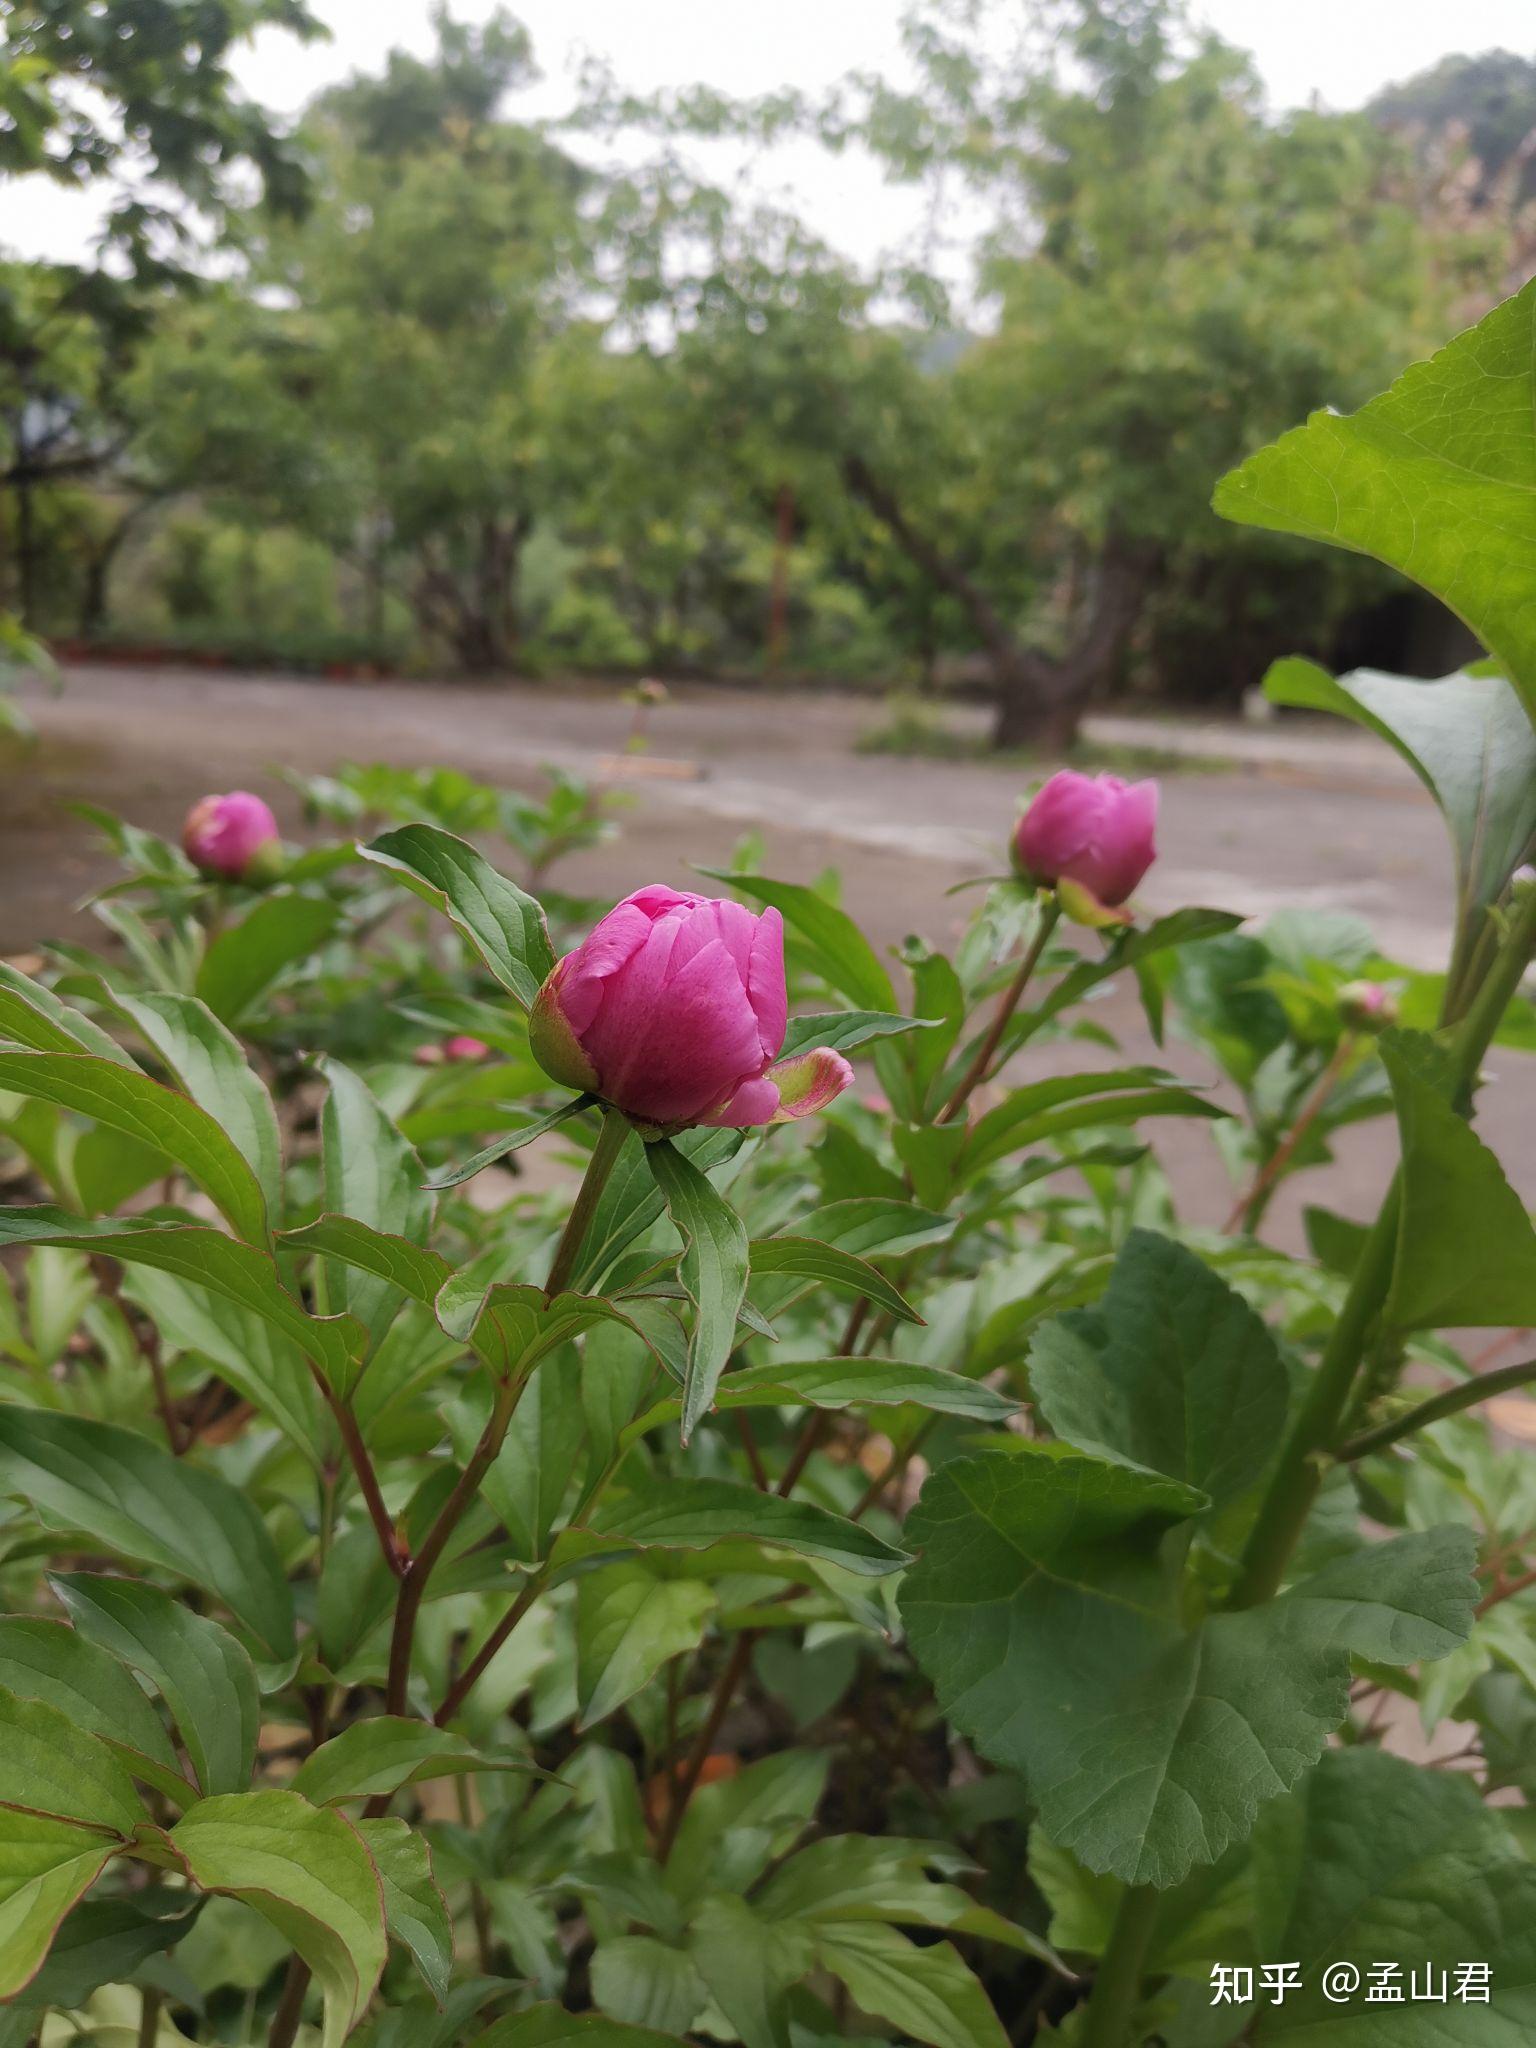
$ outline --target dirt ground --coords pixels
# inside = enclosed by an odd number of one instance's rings
[[[113,871],[67,803],[84,798],[171,835],[197,795],[238,785],[261,790],[292,837],[302,837],[297,801],[275,775],[277,764],[323,772],[346,760],[455,765],[483,779],[532,790],[546,761],[598,778],[626,779],[614,760],[633,715],[613,688],[568,683],[483,689],[439,683],[348,684],[217,672],[77,668],[55,696],[27,689],[40,744],[0,772],[0,953],[17,954],[44,937],[99,933],[78,902]],[[650,722],[650,774],[626,782],[634,801],[618,839],[561,867],[563,886],[614,896],[653,878],[682,884],[692,864],[721,865],[746,831],[765,837],[771,870],[794,880],[837,866],[847,906],[881,947],[914,930],[942,944],[964,924],[970,901],[945,894],[962,876],[997,870],[1026,777],[1016,767],[857,754],[855,740],[886,715],[878,701],[702,687],[678,690]],[[1283,905],[1354,910],[1367,918],[1389,955],[1426,968],[1444,961],[1450,921],[1449,862],[1435,809],[1395,757],[1363,736],[1319,727],[1194,727],[1099,719],[1094,737],[1216,757],[1222,766],[1165,774],[1159,859],[1142,893],[1155,911],[1200,902],[1262,918]],[[1536,1200],[1536,1068],[1510,1055],[1494,1061],[1497,1112],[1484,1123],[1528,1199]],[[1306,1196],[1360,1215],[1373,1210],[1391,1160],[1391,1134],[1374,1124],[1346,1132],[1335,1167],[1308,1180]],[[1151,1127],[1193,1221],[1219,1222],[1228,1188],[1208,1134],[1165,1125]],[[1150,1053],[1131,991],[1121,989],[1099,1013],[1137,1055]],[[1084,1062],[1082,1048],[1062,1046],[1030,1055],[1036,1070]],[[1277,1211],[1277,1234],[1296,1241],[1298,1201]],[[1173,1046],[1167,1062],[1200,1074],[1200,1056]],[[656,770],[666,762],[697,765],[693,779]]]

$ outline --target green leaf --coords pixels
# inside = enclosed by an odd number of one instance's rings
[[[454,1957],[453,1931],[446,1904],[435,1879],[430,1850],[425,1838],[397,1817],[362,1819],[356,1826],[380,1876],[387,1932],[407,1949],[440,2009],[446,2002]]]
[[[593,1997],[601,2008],[618,2020],[637,2027],[655,2027],[672,2036],[686,2032],[708,2004],[708,1990],[688,1953],[650,1936],[622,1935],[601,1941],[592,1958],[591,1974]]]
[[[1007,2036],[981,1984],[947,1941],[921,1947],[890,1925],[848,1925],[819,1928],[815,1947],[820,1965],[842,1980],[857,2007],[874,2018],[886,2020],[916,2040],[940,2048],[1007,2048]]]
[[[1469,1531],[1448,1529],[1372,1547],[1267,1605],[1184,1626],[1179,1560],[1162,1539],[1205,1498],[1182,1484],[1129,1468],[1022,1445],[949,1461],[931,1474],[907,1527],[921,1557],[903,1583],[900,1602],[911,1646],[950,1718],[994,1760],[1022,1773],[1048,1835],[1093,1871],[1108,1871],[1130,1883],[1173,1884],[1250,1832],[1260,1803],[1285,1791],[1318,1756],[1347,1711],[1352,1649],[1372,1658],[1435,1657],[1467,1630],[1476,1593]]]
[[[125,1840],[147,1816],[124,1761],[113,1749],[48,1700],[0,1690],[0,1808],[78,1823]]]
[[[296,1250],[314,1252],[374,1276],[431,1309],[452,1271],[443,1256],[400,1237],[387,1235],[350,1216],[323,1214],[309,1225],[282,1233],[282,1243]]]
[[[702,867],[698,872],[722,882],[744,897],[778,910],[790,931],[798,938],[811,966],[821,979],[860,1008],[887,1015],[898,1009],[891,978],[852,918],[811,889],[758,876]]]
[[[82,1012],[67,1005],[52,991],[0,960],[0,1037],[31,1050],[64,1053],[86,1051],[131,1069],[133,1064],[127,1052],[105,1031]]]
[[[471,1344],[492,1370],[504,1377],[521,1368],[529,1368],[555,1349],[603,1322],[618,1322],[650,1342],[649,1329],[631,1313],[640,1304],[619,1304],[603,1296],[563,1293],[550,1300],[536,1283],[516,1282],[488,1284],[479,1262],[449,1277],[437,1296],[436,1315],[446,1332]]]
[[[1410,576],[1459,615],[1503,666],[1536,720],[1536,622],[1531,603],[1531,563],[1536,550],[1536,379],[1532,366],[1536,286],[1528,286],[1352,415],[1319,412],[1222,479],[1212,502],[1229,519],[1338,545],[1373,557]]]
[[[1302,1984],[1277,2007],[1261,2007],[1253,2035],[1258,2044],[1304,2041],[1322,2048],[1519,2048],[1536,2022],[1536,1869],[1520,1854],[1499,1815],[1482,1804],[1472,1784],[1453,1772],[1422,1769],[1369,1745],[1328,1753],[1292,1798],[1265,1811],[1253,1845],[1257,1952],[1299,1962]],[[1366,1983],[1349,2003],[1329,2002],[1322,1987],[1324,1973],[1334,1961],[1397,1964],[1402,2003],[1366,2002]],[[1456,1965],[1486,1963],[1492,1976],[1489,2003],[1463,2002],[1454,1993]],[[1438,1981],[1441,1968],[1450,1976],[1446,2003],[1409,1998],[1412,1973]]]
[[[203,1793],[243,1791],[250,1782],[260,1727],[260,1695],[255,1670],[243,1647],[224,1629],[153,1586],[124,1578],[61,1574],[52,1581],[81,1632],[151,1680],[176,1722]]]
[[[331,1385],[345,1388],[364,1340],[360,1326],[349,1317],[312,1318],[280,1284],[274,1262],[267,1253],[212,1228],[132,1218],[79,1219],[57,1208],[0,1209],[0,1243],[42,1243],[107,1254],[126,1263],[152,1266],[229,1301],[259,1317],[315,1362]]]
[[[1361,670],[1336,679],[1312,662],[1293,657],[1273,663],[1264,680],[1265,694],[1275,703],[1335,713],[1387,739],[1425,785],[1444,816],[1455,851],[1460,916],[1494,901],[1525,858],[1536,834],[1536,729],[1510,684],[1500,675],[1460,673],[1432,682]]]
[[[666,1204],[652,1172],[649,1156],[651,1148],[634,1133],[626,1137],[585,1236],[579,1266],[572,1285],[585,1289],[596,1288],[619,1256],[649,1229],[661,1215]],[[703,1174],[733,1158],[745,1141],[745,1133],[733,1130],[700,1129],[688,1131],[669,1142]]]
[[[533,1142],[594,1105],[597,1097],[581,1094],[558,1105],[554,1109],[499,1137],[460,1166],[426,1184],[433,1193],[460,1185],[474,1177],[486,1167]]]
[[[968,1132],[966,1124],[905,1124],[897,1122],[891,1127],[891,1139],[896,1155],[907,1171],[916,1199],[929,1209],[943,1208],[950,1201],[957,1163],[966,1147]]]
[[[791,2048],[788,1993],[793,1985],[812,1970],[816,1951],[808,1931],[791,1922],[768,1922],[759,1917],[744,1899],[726,1894],[705,1899],[695,1914],[690,1932],[689,1954],[715,2001],[746,2048]]]
[[[321,1120],[324,1206],[328,1212],[352,1218],[380,1234],[421,1246],[431,1231],[436,1204],[423,1187],[422,1162],[361,1080],[341,1062],[324,1058],[319,1063],[329,1085]],[[401,1291],[390,1282],[340,1260],[327,1266],[328,1305],[354,1316],[368,1332],[370,1350],[378,1344],[401,1303]]]
[[[734,1348],[736,1326],[745,1295],[749,1269],[747,1232],[733,1208],[717,1193],[706,1177],[669,1142],[663,1139],[646,1148],[651,1171],[664,1198],[670,1219],[685,1243],[679,1275],[695,1309],[681,1419],[681,1438],[686,1445],[700,1418],[712,1405],[716,1384]]]
[[[65,1715],[74,1727],[107,1740],[134,1775],[185,1802],[191,1791],[181,1777],[175,1752],[157,1713],[134,1678],[114,1655],[62,1621],[20,1615],[0,1618],[0,1686],[22,1699],[41,1699]]]
[[[1536,1322],[1536,1235],[1523,1204],[1506,1180],[1498,1160],[1425,1073],[1415,1034],[1388,1032],[1379,1045],[1392,1084],[1402,1139],[1401,1195],[1392,1290],[1382,1315],[1387,1326],[1401,1332],[1425,1328],[1527,1326]]]
[[[143,1038],[170,1071],[179,1089],[216,1121],[243,1155],[261,1189],[269,1218],[275,1223],[282,1215],[282,1150],[277,1115],[267,1089],[248,1063],[239,1042],[202,1002],[184,995],[152,994],[140,997],[115,997],[116,1006],[136,1025]]]
[[[534,1376],[524,1389],[502,1445],[481,1486],[482,1499],[503,1524],[518,1558],[527,1564],[545,1557],[552,1527],[563,1506],[581,1454],[585,1421],[579,1379],[573,1370],[554,1366]],[[488,1419],[488,1401],[470,1394],[446,1412],[457,1458],[467,1463]]]
[[[54,1104],[91,1117],[104,1126],[159,1151],[184,1170],[222,1212],[239,1237],[261,1246],[267,1239],[267,1211],[261,1188],[249,1165],[224,1130],[201,1107],[139,1072],[89,1054],[0,1053],[0,1089]]]
[[[790,1017],[779,1058],[787,1059],[804,1050],[823,1047],[846,1053],[865,1043],[883,1040],[915,1031],[930,1033],[939,1020],[933,1017],[854,1010],[846,1010]]]
[[[866,1260],[836,1246],[803,1235],[760,1238],[749,1246],[752,1278],[782,1276],[811,1281],[821,1286],[861,1298],[902,1321],[921,1324],[922,1319],[890,1281]]]
[[[1117,972],[1138,968],[1157,955],[1234,931],[1244,921],[1241,915],[1200,907],[1188,907],[1157,919],[1145,927],[1129,928],[1115,935],[1101,957],[1087,956],[1058,977],[1042,1000],[1020,1016],[1005,1035],[1003,1057],[1007,1057],[1049,1021]]]
[[[1221,1118],[1228,1112],[1178,1083],[1174,1077],[1150,1066],[1115,1071],[1050,1077],[1015,1090],[970,1129],[962,1164],[968,1178],[1020,1150],[1080,1128],[1134,1123],[1147,1118],[1170,1115]]]
[[[584,1576],[578,1583],[576,1601],[578,1727],[589,1728],[617,1710],[673,1658],[697,1646],[716,1601],[713,1589],[699,1581],[666,1577],[648,1562],[616,1562]]]
[[[276,890],[263,896],[240,922],[227,928],[210,946],[197,973],[196,994],[224,1023],[237,1024],[285,969],[314,952],[333,929],[340,914],[339,907],[326,899]]]
[[[984,1384],[938,1367],[877,1358],[839,1358],[780,1363],[771,1361],[725,1375],[717,1391],[716,1407],[719,1411],[804,1405],[826,1410],[841,1410],[860,1405],[887,1407],[913,1405],[978,1421],[1003,1424],[1018,1408],[1018,1402]],[[627,1435],[635,1439],[677,1414],[680,1403],[674,1397],[657,1403],[630,1425]]]
[[[300,1767],[290,1786],[316,1806],[392,1793],[401,1787],[443,1777],[498,1770],[527,1771],[530,1767],[524,1759],[487,1757],[457,1735],[424,1722],[384,1715],[356,1722],[315,1750]]]
[[[674,1478],[622,1497],[609,1497],[595,1512],[587,1530],[565,1532],[572,1540],[566,1549],[591,1551],[616,1542],[639,1549],[702,1550],[733,1537],[746,1537],[777,1548],[835,1563],[861,1576],[883,1576],[906,1562],[908,1557],[861,1526],[802,1500],[780,1498],[720,1479]]]
[[[709,1893],[740,1889],[751,1884],[775,1861],[788,1853],[813,1819],[824,1792],[832,1759],[830,1750],[783,1749],[747,1765],[735,1775],[700,1787],[689,1802],[663,1875],[667,1891],[685,1908]]]
[[[1202,1490],[1218,1507],[1244,1495],[1264,1473],[1278,1448],[1288,1410],[1288,1376],[1273,1338],[1255,1312],[1194,1253],[1153,1231],[1134,1230],[1118,1256],[1100,1309],[1064,1314],[1037,1330],[1029,1354],[1029,1383],[1042,1413],[1057,1436],[1091,1454],[1120,1459]]]
[[[476,948],[493,974],[528,1010],[555,961],[541,905],[497,871],[468,842],[431,825],[415,824],[386,833],[360,850],[365,858],[398,873],[416,894],[439,905]]]
[[[324,2048],[336,2048],[361,2017],[381,1973],[385,1957],[385,1924],[379,1876],[359,1834],[333,1810],[315,1808],[293,1791],[268,1790],[205,1799],[189,1811],[167,1836],[192,1880],[203,1889],[239,1898],[271,1922],[306,1960],[322,1990],[325,2004]]]
[[[248,1498],[214,1473],[204,1471],[125,1429],[80,1417],[0,1406],[0,1490],[26,1500],[55,1528],[80,1531],[116,1554],[150,1564],[214,1593],[257,1635],[274,1661],[291,1657],[294,1647],[293,1602],[282,1566],[267,1528]]]
[[[102,1871],[118,1845],[111,1840],[56,1820],[18,1812],[7,1812],[0,1834],[0,1999],[11,1999],[31,1981],[45,1959],[59,1923]],[[29,2021],[22,2036],[23,2040],[33,2032]]]
[[[680,2048],[676,2037],[613,2021],[598,2013],[574,2014],[551,2002],[503,2018],[476,2039],[471,2048]]]
[[[73,1908],[57,1930],[42,1968],[28,1985],[20,2003],[32,2009],[51,2005],[69,2011],[84,2006],[99,1986],[127,1981],[147,1960],[163,1953],[193,1929],[204,1901],[183,1889],[154,1887],[130,1895],[87,1898]],[[4,1912],[4,1882],[0,1878],[0,1917]],[[0,1996],[4,1996],[4,1968],[0,1965]]]

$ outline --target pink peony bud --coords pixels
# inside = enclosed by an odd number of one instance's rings
[[[485,1042],[469,1035],[460,1034],[449,1037],[443,1044],[442,1050],[444,1058],[451,1063],[476,1063],[488,1057],[491,1049]]]
[[[1398,1020],[1398,1004],[1392,992],[1380,983],[1358,979],[1340,986],[1337,999],[1340,1014],[1344,1022],[1353,1029],[1377,1032],[1390,1028]]]
[[[536,998],[530,1020],[531,1049],[547,1073],[567,1086],[596,1094],[640,1123],[667,1131],[698,1124],[740,1128],[790,1120],[820,1110],[849,1084],[853,1072],[842,1056],[824,1046],[774,1065],[788,1024],[782,920],[776,909],[757,915],[739,904],[650,885],[632,894],[601,920],[581,946],[558,962]]]
[[[279,838],[277,822],[271,809],[261,798],[245,790],[206,796],[191,809],[183,826],[182,843],[186,854],[204,874],[235,880],[247,876],[254,864],[261,865],[269,847],[275,855]]]
[[[1154,836],[1159,796],[1158,784],[1151,780],[1128,785],[1113,775],[1088,776],[1065,769],[1054,774],[1034,797],[1016,828],[1013,844],[1015,862],[1024,875],[1041,886],[1073,882],[1099,905],[1112,908],[1123,904],[1144,877],[1155,856]]]

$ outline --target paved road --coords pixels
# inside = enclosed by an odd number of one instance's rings
[[[171,833],[197,794],[234,785],[261,788],[296,833],[299,806],[271,775],[276,762],[319,771],[349,759],[452,764],[487,779],[532,788],[545,761],[593,775],[611,772],[632,714],[614,689],[562,684],[485,689],[436,683],[351,685],[264,676],[77,668],[59,696],[29,695],[42,742],[32,759],[7,776],[0,826],[0,951],[17,953],[46,935],[95,929],[72,906],[112,871],[64,802],[84,797]],[[614,895],[651,878],[683,882],[690,863],[722,865],[743,832],[762,833],[773,871],[798,880],[838,866],[846,904],[880,945],[916,929],[941,944],[963,924],[970,902],[945,893],[963,875],[998,870],[1025,778],[1017,768],[856,754],[856,738],[885,715],[878,702],[703,687],[679,690],[651,722],[651,760],[696,763],[696,780],[653,775],[628,785],[634,802],[618,841],[570,861],[560,874],[567,887]],[[1401,762],[1364,736],[1317,727],[1152,729],[1137,721],[1100,720],[1099,735],[1215,754],[1223,769],[1165,776],[1160,856],[1143,892],[1154,910],[1200,901],[1261,917],[1287,904],[1358,911],[1392,956],[1429,968],[1444,960],[1450,921],[1448,864],[1437,814]],[[1386,1132],[1368,1126],[1347,1134],[1326,1196],[1358,1214],[1373,1206],[1384,1170]],[[1501,1078],[1498,1129],[1516,1170],[1536,1173],[1536,1078],[1517,1060]],[[1216,1220],[1225,1188],[1205,1134],[1158,1131],[1158,1145],[1206,1220]],[[1136,1047],[1138,1023],[1127,993],[1101,1013]],[[1081,1059],[1068,1047],[1054,1064]]]

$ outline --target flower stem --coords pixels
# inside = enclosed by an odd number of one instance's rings
[[[1120,1900],[1107,1945],[1096,1972],[1081,2038],[1081,2048],[1132,2048],[1131,2030],[1141,1994],[1142,1976],[1160,1901],[1156,1887],[1144,1885],[1128,1887]]]
[[[1224,1234],[1233,1235],[1240,1227],[1250,1234],[1257,1228],[1268,1198],[1337,1085],[1355,1049],[1355,1035],[1348,1031],[1342,1033],[1314,1088],[1281,1142],[1256,1174],[1246,1192],[1239,1196],[1223,1227]]]
[[[407,1568],[395,1530],[382,1496],[376,1471],[352,1409],[322,1379],[320,1388],[335,1419],[376,1534],[385,1563],[395,1577],[403,1577]]]
[[[1015,975],[1000,999],[988,1030],[957,1086],[935,1119],[939,1125],[952,1121],[977,1087],[988,1077],[990,1067],[1007,1026],[1018,1006],[1042,954],[1060,918],[1060,905],[1053,896],[1041,909],[1039,922]]]
[[[631,1128],[628,1122],[619,1111],[606,1108],[595,1145],[563,1231],[545,1285],[546,1301],[568,1288],[596,1207]]]
[[[1476,1375],[1445,1390],[1400,1415],[1358,1435],[1340,1447],[1335,1454],[1339,1462],[1353,1462],[1449,1416],[1536,1380],[1536,1360],[1530,1360],[1494,1371]]]

